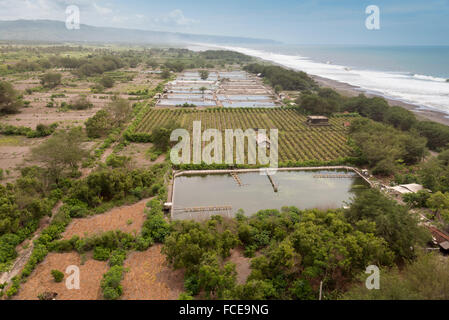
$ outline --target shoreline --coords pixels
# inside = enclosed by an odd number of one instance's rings
[[[449,126],[449,113],[427,108],[411,103],[404,102],[397,99],[386,97],[380,94],[373,93],[366,89],[353,85],[335,80],[312,74],[306,72],[308,76],[315,80],[320,86],[331,88],[338,92],[342,95],[350,97],[360,95],[358,94],[363,94],[368,97],[380,97],[386,100],[390,106],[399,106],[413,112],[418,120],[428,120]],[[212,46],[208,45],[208,47],[217,48],[217,47],[226,50],[239,52],[257,59],[258,60],[268,62],[274,65],[280,66],[280,67],[296,71],[300,71],[302,70],[288,67],[278,62],[260,57],[260,56],[249,54],[245,52],[242,52],[237,48],[221,46]]]
[[[328,87],[333,89],[342,95],[350,97],[357,96],[360,94],[363,94],[368,97],[380,97],[386,100],[390,106],[399,106],[404,108],[414,113],[418,120],[428,120],[449,126],[449,118],[447,118],[448,114],[444,113],[444,112],[428,109],[423,108],[417,105],[390,98],[385,97],[379,94],[371,93],[367,90],[362,88],[345,83],[330,79],[319,76],[308,74],[311,78],[315,80],[320,86],[324,87]]]

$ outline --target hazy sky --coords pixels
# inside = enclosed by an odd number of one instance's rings
[[[204,0],[94,0],[0,0],[0,20],[31,19],[44,19],[65,20],[65,7],[72,4],[78,5],[81,11],[81,23],[99,26],[108,26],[178,32],[268,38],[289,43],[310,44],[419,44],[442,44],[449,45],[449,0],[319,0]],[[365,8],[369,5],[377,5],[380,10],[380,30],[368,30],[365,26],[366,13]]]

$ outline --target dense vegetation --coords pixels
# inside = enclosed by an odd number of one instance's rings
[[[269,65],[265,65],[254,63],[244,67],[244,70],[256,74],[261,74],[268,82],[268,83],[274,87],[279,86],[284,90],[310,90],[316,88],[316,85],[313,79],[312,79],[304,72],[299,72],[291,70],[288,70],[282,67]]]
[[[19,98],[18,92],[14,89],[10,83],[4,81],[0,81],[0,114],[6,114],[17,113],[22,106],[23,106],[23,102]]]
[[[302,211],[292,207],[283,208],[281,212],[274,210],[263,210],[249,218],[241,214],[231,221],[217,216],[206,222],[178,221],[172,223],[172,231],[165,241],[164,251],[174,268],[181,268],[185,270],[185,286],[187,295],[214,298],[249,299],[316,299],[318,295],[319,283],[323,281],[326,294],[324,298],[337,298],[342,292],[343,288],[370,264],[387,267],[392,266],[393,262],[414,258],[413,246],[428,239],[425,232],[420,228],[406,210],[377,191],[369,190],[357,199],[348,211],[334,210],[323,211],[315,210]],[[241,248],[247,257],[251,257],[251,273],[245,284],[237,284],[235,266],[229,262],[230,250]]]

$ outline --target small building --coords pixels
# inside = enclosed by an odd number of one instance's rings
[[[326,126],[330,125],[328,117],[322,116],[308,116],[307,119],[306,123],[309,125],[316,126]]]

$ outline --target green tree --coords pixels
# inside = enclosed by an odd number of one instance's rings
[[[199,268],[198,275],[199,284],[201,288],[206,292],[207,297],[216,297],[220,299],[223,298],[226,290],[232,290],[235,285],[236,281],[236,274],[235,265],[231,263],[227,263],[222,267],[220,267],[220,263],[218,257],[214,254],[209,254],[204,257],[202,262]]]
[[[5,114],[10,114],[19,112],[19,110],[23,105],[22,101],[18,99],[18,94],[10,83],[4,81],[0,81],[0,114],[4,113]]]
[[[41,83],[44,87],[52,89],[53,88],[54,88],[60,84],[61,84],[62,76],[61,74],[57,73],[47,73],[41,76]]]
[[[170,136],[173,130],[174,130],[180,127],[173,121],[172,121],[167,124],[167,125],[160,127],[154,129],[151,134],[151,141],[154,145],[155,148],[163,152],[164,152],[169,148],[171,144],[170,140]]]
[[[365,285],[366,273],[360,276],[361,283],[353,286],[349,291],[344,294],[343,298],[353,300],[445,300],[449,299],[449,270],[446,262],[438,254],[420,253],[415,261],[409,263],[400,271],[396,268],[382,270],[380,280],[380,290],[368,290]]]
[[[170,70],[166,69],[164,69],[161,74],[161,78],[164,79],[169,79],[171,76]]]
[[[406,207],[400,205],[385,196],[379,191],[375,189],[371,189],[362,192],[355,198],[349,210],[346,211],[346,216],[349,221],[355,225],[359,222],[363,220],[374,222],[376,227],[375,233],[386,240],[390,248],[395,254],[397,258],[404,259],[409,259],[414,257],[414,248],[416,244],[422,244],[429,239],[428,234],[424,228],[418,226],[416,218],[409,213]]]
[[[283,90],[281,85],[278,84],[274,86],[274,90],[276,94],[278,94]]]
[[[40,162],[45,166],[50,177],[57,181],[61,178],[65,170],[68,169],[75,170],[79,163],[88,153],[82,148],[82,143],[84,140],[84,135],[81,127],[75,127],[68,130],[63,130],[55,132],[50,138],[32,150],[32,155],[34,159]]]
[[[394,127],[404,131],[408,131],[415,126],[417,121],[415,115],[410,111],[402,107],[396,106],[391,106],[386,112],[384,116],[384,121],[389,124],[393,125]]]
[[[92,117],[87,120],[85,124],[87,134],[89,138],[98,138],[103,137],[109,134],[109,133],[113,127],[114,119],[108,111],[104,110],[100,110]]]
[[[200,70],[199,73],[202,80],[207,80],[209,76],[209,71],[207,70]]]
[[[79,95],[76,99],[72,100],[69,105],[69,108],[75,110],[84,110],[89,109],[93,107],[93,105],[88,99],[85,95]]]
[[[109,76],[104,76],[100,79],[99,83],[105,88],[111,88],[113,87],[115,82],[113,78]]]
[[[131,115],[132,109],[132,107],[128,101],[122,98],[118,98],[116,96],[108,106],[108,109],[111,115],[113,116],[115,124],[119,126],[123,124],[128,120]]]

